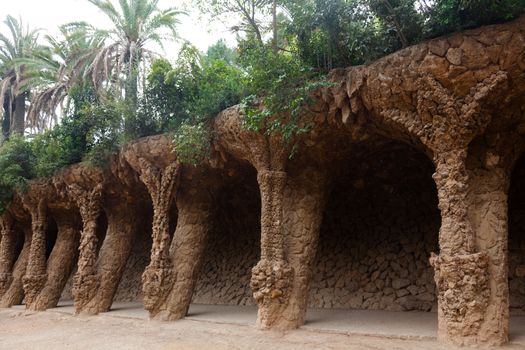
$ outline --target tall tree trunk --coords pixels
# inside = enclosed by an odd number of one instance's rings
[[[272,7],[272,15],[273,19],[272,23],[273,31],[273,47],[274,53],[278,54],[278,37],[277,18],[277,0],[273,0]]]
[[[129,119],[134,117],[136,113],[138,106],[138,90],[139,68],[140,60],[139,62],[138,57],[133,57],[130,63],[128,75],[125,87],[125,97],[126,105],[127,109],[125,110],[124,123],[125,123],[124,128],[126,132],[130,132],[129,127]]]
[[[387,0],[383,0],[383,2],[388,11],[389,12],[394,25],[396,27],[396,31],[403,48],[407,47],[409,44],[408,40],[405,35],[402,29],[402,27],[398,18],[395,10],[391,3]]]
[[[13,116],[11,128],[11,134],[16,135],[24,135],[25,127],[25,115],[26,105],[25,107],[27,93],[25,92],[15,97],[14,103],[15,107],[13,112]]]
[[[6,96],[3,106],[2,105],[3,110],[2,131],[4,138],[6,138],[10,135],[11,117],[11,112],[12,108],[10,108],[11,104],[10,98]]]

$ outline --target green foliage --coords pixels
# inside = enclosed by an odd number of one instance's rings
[[[246,67],[249,79],[246,86],[251,95],[243,100],[242,106],[246,114],[246,126],[253,130],[262,130],[268,133],[277,132],[281,134],[286,141],[292,141],[293,137],[308,130],[308,126],[302,125],[300,119],[311,101],[310,96],[313,91],[320,87],[328,84],[321,74],[307,67],[294,55],[276,53],[268,48],[253,47],[244,51],[241,57],[241,61]]]
[[[426,37],[433,37],[482,25],[502,22],[510,20],[516,17],[525,11],[525,0],[436,0],[432,6],[425,11],[428,18],[425,28]]]
[[[211,138],[211,134],[209,129],[203,122],[196,124],[183,123],[174,133],[173,142],[177,155],[177,160],[182,163],[196,165],[200,163],[207,158],[210,152]]]
[[[115,152],[121,144],[122,130],[121,122],[123,113],[121,103],[112,102],[98,103],[83,103],[77,110],[64,117],[62,123],[44,133],[37,135],[30,140],[26,140],[16,137],[12,137],[0,147],[1,185],[5,188],[15,189],[27,179],[51,176],[64,167],[84,160],[95,166],[102,166],[108,155]],[[8,193],[1,189],[0,192]]]
[[[124,140],[123,127],[123,115],[131,115],[127,106],[123,101],[104,101],[106,102],[92,105],[88,104],[84,105],[80,111],[80,115],[83,120],[88,126],[85,136],[86,144],[86,148],[84,156],[84,160],[93,166],[102,167],[104,166],[108,157],[117,152]]]
[[[220,60],[225,62],[228,64],[234,64],[237,60],[237,54],[232,48],[228,47],[224,39],[221,39],[207,49],[206,55],[206,59],[211,61]]]
[[[183,46],[174,67],[167,60],[159,59],[153,62],[150,73],[147,78],[147,84],[144,96],[140,102],[140,107],[135,120],[129,123],[132,137],[140,137],[160,133],[175,131],[177,142],[183,147],[195,141],[195,136],[207,130],[203,125],[223,109],[238,103],[244,95],[245,75],[240,68],[233,64],[233,52],[223,42],[219,42],[209,50],[209,55],[204,56],[194,47],[188,44]],[[189,147],[178,160],[185,159],[192,163],[197,159],[202,159],[202,150],[198,147]],[[183,155],[188,154],[193,150],[196,157]],[[182,139],[188,137],[187,143]]]
[[[32,140],[30,144],[35,157],[35,161],[33,170],[35,177],[46,177],[51,176],[64,167],[75,162],[72,155],[73,151],[71,145],[72,141],[69,135],[64,135],[60,129],[60,127],[42,134],[38,135]]]
[[[423,14],[419,12],[415,9],[416,4],[416,0],[369,0],[370,9],[382,23],[383,27],[386,31],[385,35],[393,35],[396,39],[395,50],[420,41],[422,38],[423,19]]]
[[[33,178],[33,170],[35,159],[32,148],[29,142],[20,137],[13,136],[0,147],[0,214],[6,209],[11,201],[14,189],[23,190],[26,184],[27,180]]]
[[[139,137],[176,130],[183,122],[190,122],[196,124],[214,117],[221,110],[239,102],[243,94],[243,74],[239,68],[219,57],[229,55],[227,48],[217,46],[212,52],[212,56],[204,56],[193,46],[186,44],[182,48],[174,67],[165,59],[155,60],[152,64],[150,73],[147,78],[147,84],[144,96],[141,100],[139,109],[135,119],[129,123],[130,137]]]
[[[372,15],[365,3],[360,0],[286,0],[284,5],[290,15],[289,19],[283,22],[285,40],[289,45],[290,50],[297,54],[306,65],[325,71],[337,67],[343,67],[365,63],[392,51],[393,47],[391,38],[385,35],[379,22],[373,20]]]

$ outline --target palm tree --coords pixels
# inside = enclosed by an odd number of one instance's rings
[[[108,0],[88,0],[99,8],[112,22],[113,28],[105,33],[111,42],[99,50],[91,65],[87,68],[87,73],[91,78],[96,90],[104,84],[112,86],[117,85],[120,91],[124,90],[124,96],[130,106],[132,111],[136,111],[138,91],[140,64],[147,60],[153,59],[156,55],[147,47],[150,42],[157,43],[162,49],[164,40],[169,39],[173,40],[177,36],[176,27],[179,23],[178,17],[185,13],[172,8],[161,10],[157,7],[159,0],[120,0],[118,9]]]
[[[87,68],[95,58],[104,43],[104,38],[97,34],[97,30],[85,23],[76,23],[59,26],[60,37],[45,36],[50,50],[39,52],[32,57],[17,60],[33,73],[30,81],[33,91],[27,117],[29,125],[39,131],[49,128],[58,122],[56,113],[60,106],[64,112],[64,101],[69,102],[68,96],[72,88],[81,86],[85,83],[84,76]]]
[[[25,116],[26,100],[29,94],[29,90],[28,81],[30,74],[24,65],[20,65],[17,63],[19,59],[31,57],[37,52],[42,50],[42,46],[37,43],[39,35],[39,30],[30,28],[23,25],[22,21],[8,15],[4,22],[8,28],[10,33],[10,37],[0,33],[0,117],[3,113],[3,129],[5,136],[12,134],[16,134],[23,135],[25,130]]]

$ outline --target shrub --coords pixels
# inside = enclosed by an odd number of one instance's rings
[[[182,163],[196,165],[202,162],[208,157],[210,152],[211,136],[209,128],[203,123],[194,124],[184,123],[174,132],[173,142],[177,155],[177,160]]]
[[[33,170],[35,158],[31,144],[20,137],[13,136],[0,147],[0,213],[5,211],[12,199],[13,194],[15,190],[22,190],[26,187],[27,180],[31,179],[34,175]]]

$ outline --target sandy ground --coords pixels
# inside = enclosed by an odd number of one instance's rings
[[[274,350],[287,349],[400,349],[408,350],[449,349],[452,347],[439,344],[433,340],[405,340],[368,336],[322,333],[306,330],[298,330],[286,332],[259,330],[253,326],[228,324],[191,320],[183,320],[168,323],[104,315],[96,316],[73,316],[68,314],[53,312],[32,312],[16,309],[0,309],[0,349],[28,349],[33,350],[46,349],[145,349],[149,350],[162,349],[219,349],[270,349]],[[523,346],[509,346],[505,349],[523,349]]]

